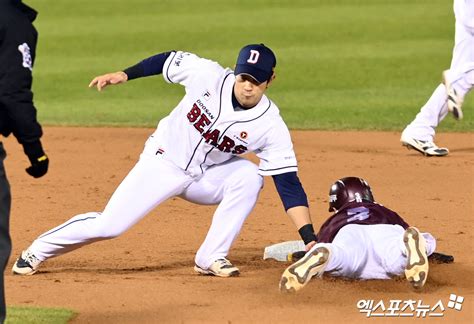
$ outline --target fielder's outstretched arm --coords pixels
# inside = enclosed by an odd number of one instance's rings
[[[124,83],[130,80],[148,76],[157,75],[161,74],[162,72],[165,61],[172,52],[173,51],[166,52],[155,55],[143,60],[135,65],[121,71],[110,73],[95,77],[90,83],[88,87],[97,87],[97,90],[100,91],[104,88],[109,85],[114,85]]]
[[[287,210],[287,213],[294,223],[298,229],[300,235],[306,246],[306,251],[309,251],[317,242],[317,237],[314,232],[314,230],[310,216],[309,208],[305,206],[297,206]]]
[[[289,172],[272,176],[276,187],[288,216],[291,218],[306,246],[308,251],[317,241],[309,211],[307,197],[296,172]]]

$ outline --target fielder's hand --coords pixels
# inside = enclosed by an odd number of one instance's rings
[[[110,73],[103,75],[95,77],[90,83],[89,86],[90,88],[96,86],[97,90],[100,91],[104,88],[109,85],[114,85],[126,82],[128,78],[127,74],[121,71],[118,72]]]
[[[317,244],[317,242],[316,241],[313,241],[309,242],[307,245],[306,243],[305,249],[307,253],[313,246]]]

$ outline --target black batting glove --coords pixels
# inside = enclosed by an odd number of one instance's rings
[[[30,175],[35,178],[37,178],[41,177],[47,173],[49,164],[49,160],[47,156],[43,155],[35,160],[36,161],[31,161],[31,166],[27,168],[26,167],[26,172]]]
[[[26,168],[26,172],[31,176],[35,178],[41,177],[47,173],[49,164],[49,159],[43,150],[39,140],[31,143],[23,143],[25,155],[26,154],[32,166]]]

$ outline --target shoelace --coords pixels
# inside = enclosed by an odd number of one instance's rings
[[[35,254],[29,253],[28,252],[24,260],[31,265],[34,265],[38,263],[39,262],[39,258],[38,260],[34,255]]]
[[[420,139],[420,141],[422,144],[424,149],[433,148],[437,149],[438,147],[433,143],[435,142],[425,141],[421,141]]]
[[[226,266],[232,266],[232,265],[227,259],[221,258],[223,259],[219,259],[215,261],[219,262],[221,267]]]

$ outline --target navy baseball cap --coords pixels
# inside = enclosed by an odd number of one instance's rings
[[[260,83],[268,81],[272,75],[276,64],[276,58],[271,49],[262,44],[252,44],[246,46],[241,49],[238,56],[234,73],[235,75],[244,74],[249,75]]]

